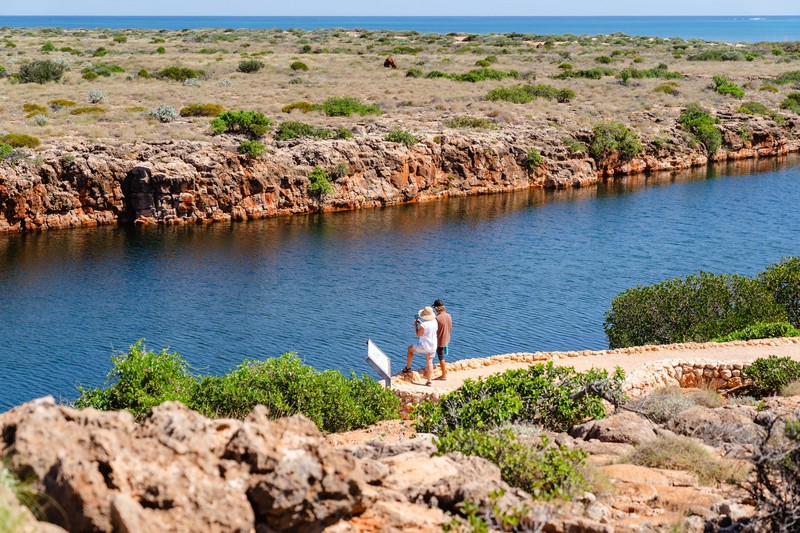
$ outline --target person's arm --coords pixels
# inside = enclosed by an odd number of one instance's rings
[[[419,322],[415,322],[416,335],[417,337],[421,337],[425,332],[425,330],[423,326]]]

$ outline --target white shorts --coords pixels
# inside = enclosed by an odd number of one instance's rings
[[[414,344],[412,347],[413,352],[417,354],[425,354],[426,356],[430,356],[432,357],[434,352],[429,350],[422,347],[418,344]]]

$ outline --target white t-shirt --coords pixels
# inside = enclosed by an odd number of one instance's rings
[[[424,328],[424,334],[418,338],[418,346],[427,352],[432,353],[436,351],[437,345],[437,332],[438,324],[435,320],[422,321],[420,327]]]

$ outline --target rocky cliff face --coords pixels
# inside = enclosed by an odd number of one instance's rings
[[[643,156],[626,162],[612,158],[600,165],[583,153],[572,154],[562,143],[563,130],[553,127],[451,135],[431,135],[412,147],[383,140],[380,135],[365,132],[355,139],[319,141],[309,140],[276,142],[268,147],[268,155],[252,159],[235,152],[235,139],[216,139],[221,143],[178,141],[112,147],[101,145],[78,144],[45,150],[35,159],[0,163],[0,232],[17,232],[114,223],[182,223],[227,220],[247,220],[287,214],[354,209],[456,196],[502,192],[530,188],[562,188],[592,185],[605,176],[656,171],[673,171],[707,164],[709,159],[678,130],[670,132],[673,143],[649,143]],[[729,115],[722,125],[728,149],[714,156],[714,161],[777,156],[800,150],[794,122],[779,129],[774,123],[744,115]],[[333,194],[318,197],[308,192],[308,175],[314,166],[321,166],[331,174]],[[538,147],[545,164],[531,170],[526,156],[529,147]],[[747,122],[747,136],[739,127]],[[577,137],[587,137],[588,132],[579,132]]]

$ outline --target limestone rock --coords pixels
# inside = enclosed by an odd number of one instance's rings
[[[646,419],[632,412],[625,411],[600,420],[592,421],[576,426],[569,432],[572,437],[586,440],[595,439],[601,442],[620,443],[635,445],[656,440],[657,434],[652,423]]]

